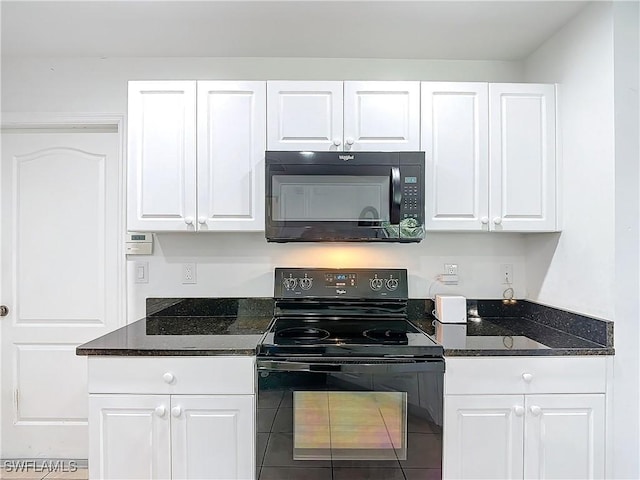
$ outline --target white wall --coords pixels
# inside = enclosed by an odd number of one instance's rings
[[[518,62],[484,61],[364,59],[243,58],[28,58],[2,57],[1,62],[2,86],[2,112],[87,112],[126,113],[126,89],[128,80],[200,79],[291,80],[307,79],[324,80],[435,80],[470,81],[520,81],[522,77],[522,64]]]
[[[615,384],[613,409],[616,413],[612,431],[615,436],[613,460],[615,478],[640,478],[640,353],[638,347],[640,343],[640,181],[640,103],[638,90],[640,86],[640,4],[636,2],[615,2],[613,8],[614,40],[615,170],[615,317],[615,339],[616,353],[614,365]]]
[[[144,301],[146,297],[195,297],[252,296],[269,297],[273,295],[273,267],[370,267],[407,268],[409,273],[410,297],[423,298],[436,293],[458,293],[474,298],[495,298],[503,295],[499,265],[506,262],[514,266],[514,285],[517,294],[522,294],[525,274],[524,259],[524,244],[520,234],[427,234],[427,238],[419,244],[386,244],[382,245],[362,244],[267,244],[262,233],[243,234],[223,233],[183,234],[156,234],[155,252],[153,256],[129,258],[129,278],[133,278],[133,264],[137,261],[149,261],[149,284],[131,284],[129,288],[129,319],[136,319],[144,315]],[[444,263],[458,263],[460,281],[458,286],[446,286],[434,282],[434,277],[443,271]],[[181,285],[182,266],[184,262],[197,262],[197,285]]]
[[[429,234],[426,240],[417,245],[323,245],[267,244],[262,234],[185,234],[157,234],[154,256],[128,260],[128,320],[143,317],[145,297],[198,296],[273,296],[272,274],[274,266],[371,266],[408,268],[410,277],[410,295],[414,298],[445,291],[480,298],[495,298],[502,294],[499,271],[499,264],[509,263],[514,265],[514,286],[519,297],[525,293],[524,238],[519,234]],[[522,63],[516,62],[422,60],[241,58],[122,58],[90,59],[2,58],[2,112],[73,112],[126,113],[126,86],[129,79],[358,79],[484,81],[518,82],[522,80]],[[459,263],[460,284],[455,288],[432,284],[433,277],[442,272],[444,262]],[[184,261],[197,262],[198,284],[181,285],[181,266]],[[149,261],[149,284],[133,284],[133,266],[135,261]]]
[[[607,319],[613,318],[614,246],[614,181],[613,28],[610,3],[597,2],[584,10],[564,28],[552,37],[525,61],[525,81],[545,83],[558,83],[559,130],[562,134],[560,146],[563,226],[561,234],[535,235],[527,237],[527,286],[528,298],[541,303]]]
[[[526,244],[527,288],[531,298],[539,302],[615,320],[615,354],[613,361],[613,388],[610,396],[608,432],[612,441],[608,453],[608,477],[640,479],[640,427],[639,406],[640,358],[638,347],[640,343],[640,197],[639,98],[639,36],[640,10],[637,2],[593,3],[562,30],[548,41],[525,62],[525,78],[530,81],[559,82],[560,129],[562,133],[564,208],[564,227],[561,236],[530,236]]]

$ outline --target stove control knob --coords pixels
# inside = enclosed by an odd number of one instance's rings
[[[313,283],[313,279],[311,278],[305,277],[299,279],[300,285],[300,287],[304,290],[308,290],[312,287]]]
[[[377,291],[381,289],[382,288],[384,283],[383,279],[380,279],[376,277],[370,280],[370,287],[373,291]]]
[[[388,291],[393,291],[397,289],[399,285],[399,280],[397,279],[391,278],[387,280],[386,279],[385,285]]]
[[[286,290],[293,290],[296,288],[297,282],[297,278],[285,278],[283,281],[283,286],[284,286]]]

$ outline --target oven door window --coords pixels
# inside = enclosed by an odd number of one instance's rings
[[[406,444],[407,440],[407,401],[405,392],[335,392],[297,391],[293,394],[293,456],[295,460],[406,460],[407,456]]]
[[[370,225],[379,225],[390,220],[390,176],[308,175],[273,175],[272,180],[272,217],[274,221],[331,222],[339,221],[354,222]]]

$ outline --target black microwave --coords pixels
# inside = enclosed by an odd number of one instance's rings
[[[265,155],[266,171],[266,200],[265,209],[267,242],[419,242],[424,238],[425,160],[424,152],[341,152],[267,151]]]

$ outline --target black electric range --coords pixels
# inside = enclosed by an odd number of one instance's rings
[[[275,272],[275,313],[273,322],[258,347],[257,356],[367,357],[396,358],[442,358],[443,348],[406,319],[408,295],[407,272],[403,269],[289,269],[277,268]]]
[[[393,478],[428,480],[441,477],[444,358],[443,348],[407,320],[407,271],[399,269],[279,269],[275,270],[275,316],[257,351],[258,395],[256,452],[257,478],[261,480],[279,478],[297,480],[313,477],[318,479],[365,478],[372,480],[387,480]]]

